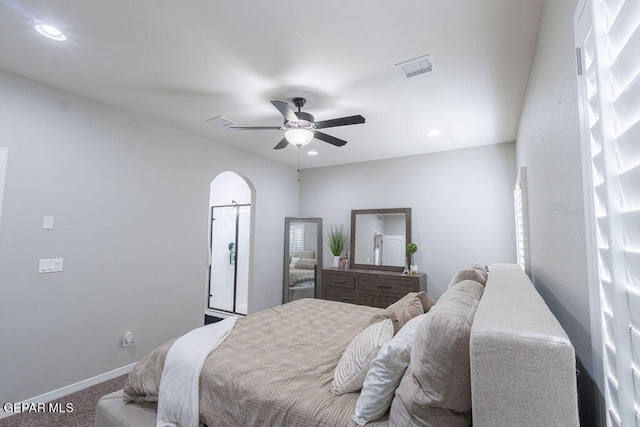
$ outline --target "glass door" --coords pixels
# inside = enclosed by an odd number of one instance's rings
[[[247,314],[248,296],[248,283],[250,220],[250,205],[232,205],[228,206],[212,206],[211,242],[211,258],[209,292],[209,308],[232,313]]]

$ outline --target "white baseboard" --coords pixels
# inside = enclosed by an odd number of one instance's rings
[[[241,317],[245,317],[246,315],[241,314],[237,313],[233,313],[215,310],[216,309],[205,309],[205,314],[216,317],[221,318],[236,317],[240,318]]]
[[[113,370],[93,377],[55,390],[29,399],[18,403],[24,403],[28,404],[35,403],[46,403],[59,398],[86,388],[128,373],[133,369],[135,363],[119,368]],[[1,406],[0,409],[0,419],[5,418],[15,414],[10,412],[5,412]]]

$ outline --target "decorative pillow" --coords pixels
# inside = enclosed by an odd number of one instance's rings
[[[472,269],[474,269],[478,271],[485,279],[485,282],[488,277],[488,266],[483,266],[479,264],[473,264],[469,267]]]
[[[390,319],[385,319],[366,328],[353,338],[343,354],[336,368],[331,389],[332,394],[336,396],[351,392],[357,391],[361,389],[371,361],[376,357],[380,348],[387,342],[393,338],[393,325]]]
[[[424,313],[427,313],[436,303],[435,301],[431,299],[425,291],[421,291],[417,293],[417,295],[420,300],[422,304]]]
[[[309,258],[314,259],[316,258],[315,251],[316,250],[307,250],[305,251],[298,251],[294,252],[293,256],[295,257],[302,258]]]
[[[484,286],[486,283],[488,275],[484,269],[475,268],[472,265],[472,268],[461,270],[453,277],[448,286],[448,289],[451,289],[456,284],[466,280],[472,280]]]
[[[299,269],[304,269],[313,270],[315,267],[316,260],[315,259],[307,258],[300,258],[296,263],[294,268]]]
[[[484,287],[475,281],[464,281],[443,294],[424,321],[419,324],[415,334],[409,365],[397,390],[391,406],[389,421],[389,426],[429,425],[468,426],[471,419],[471,389],[469,344],[471,327]]]
[[[414,317],[424,313],[423,303],[417,292],[411,292],[406,295],[396,302],[387,307],[384,312],[382,312],[374,316],[371,321],[372,324],[380,321],[386,319],[392,320],[394,328],[394,334],[398,332],[406,323]]]
[[[294,257],[296,256],[292,257],[291,256],[289,268],[295,268],[295,266],[300,259],[299,257]]]
[[[428,314],[426,313],[413,318],[407,322],[393,338],[382,346],[377,356],[370,364],[369,370],[366,375],[361,392],[356,404],[356,409],[352,420],[358,424],[362,425],[379,418],[389,410],[396,390],[409,363],[415,332],[420,324]]]

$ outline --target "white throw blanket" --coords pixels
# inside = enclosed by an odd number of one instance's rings
[[[220,321],[195,329],[177,339],[167,354],[161,378],[158,397],[157,420],[157,427],[197,427],[199,423],[199,378],[205,359],[228,336],[235,324],[237,318],[230,317]]]

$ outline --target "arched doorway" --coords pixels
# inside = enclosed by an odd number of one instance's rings
[[[221,173],[211,182],[210,201],[210,259],[207,308],[221,313],[238,314],[248,314],[252,229],[252,202],[254,198],[254,190],[246,178],[234,172],[227,171]]]

